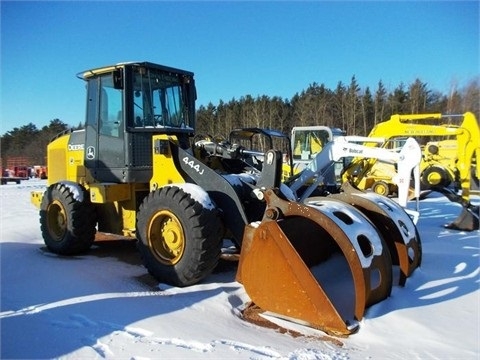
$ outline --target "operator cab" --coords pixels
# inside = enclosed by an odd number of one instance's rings
[[[316,125],[314,126],[296,126],[292,128],[291,138],[293,153],[293,160],[295,172],[301,171],[320,153],[327,143],[335,140],[336,138],[345,136],[346,132],[338,128],[331,128],[327,126]],[[332,167],[324,175],[326,186],[335,190],[341,182],[341,174],[344,167],[350,162],[352,158],[344,158],[335,162]]]
[[[177,136],[182,147],[188,147],[188,138],[194,134],[195,124],[195,107],[196,93],[193,73],[147,62],[131,62],[84,71],[77,76],[87,82],[87,99],[85,153],[85,165],[90,171],[95,180],[101,182],[148,182],[152,175],[152,134],[171,134]]]

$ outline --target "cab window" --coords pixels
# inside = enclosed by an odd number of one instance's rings
[[[121,126],[123,113],[122,110],[122,90],[114,88],[112,73],[100,76],[100,95],[98,119],[99,119],[99,132],[103,135],[119,137],[122,130]]]
[[[186,122],[182,94],[182,86],[178,76],[140,67],[134,70],[133,87],[134,85],[133,98],[133,122],[133,126],[137,128],[154,127],[158,128],[165,127],[184,127]]]

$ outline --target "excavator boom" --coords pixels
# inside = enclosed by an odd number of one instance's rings
[[[303,202],[307,197],[311,195],[315,187],[323,180],[323,176],[334,163],[340,159],[351,156],[366,158],[373,158],[397,164],[397,173],[396,178],[392,180],[398,184],[399,194],[398,198],[401,205],[405,208],[408,198],[408,193],[410,186],[410,179],[413,170],[414,180],[415,195],[418,199],[420,192],[420,181],[419,164],[421,157],[421,150],[419,144],[412,138],[407,139],[399,152],[379,147],[372,147],[359,144],[359,142],[374,142],[380,144],[385,142],[385,138],[371,138],[355,136],[349,137],[338,137],[333,141],[326,144],[323,150],[319,153],[314,158],[290,185],[291,191],[296,192],[311,180],[316,179],[298,199]]]

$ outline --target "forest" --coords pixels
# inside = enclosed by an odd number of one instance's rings
[[[259,95],[255,97],[248,95],[227,101],[221,100],[216,104],[200,105],[196,112],[196,133],[208,134],[217,138],[227,138],[232,129],[243,127],[256,127],[274,129],[289,134],[293,126],[322,125],[343,129],[348,135],[359,135],[366,136],[377,123],[386,120],[393,114],[441,113],[446,114],[460,114],[471,110],[480,120],[480,76],[471,80],[462,88],[453,87],[448,94],[438,92],[429,88],[427,84],[418,79],[407,85],[401,83],[390,92],[380,80],[373,91],[369,87],[361,88],[354,75],[348,84],[339,82],[335,89],[329,89],[324,84],[312,83],[305,89],[297,93],[290,99],[283,99],[277,96]],[[1,159],[18,156],[28,157],[32,161],[32,165],[46,165],[46,147],[50,140],[61,132],[73,128],[82,128],[82,123],[74,127],[59,119],[52,119],[49,125],[38,129],[31,118],[29,123],[19,128],[15,127],[1,136]]]

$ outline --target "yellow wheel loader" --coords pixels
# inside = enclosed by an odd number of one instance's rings
[[[471,231],[479,229],[479,208],[470,203],[470,194],[478,189],[472,190],[480,177],[480,169],[477,164],[480,154],[480,130],[478,122],[473,113],[468,112],[460,115],[430,114],[394,115],[388,120],[377,124],[370,133],[369,137],[383,137],[386,141],[383,147],[392,148],[399,147],[404,142],[406,137],[414,137],[422,146],[422,160],[420,164],[420,176],[422,188],[425,192],[434,191],[442,193],[451,201],[460,203],[464,209],[458,218],[446,227],[454,229]],[[396,191],[396,186],[391,179],[391,173],[395,172],[394,166],[372,159],[356,158],[344,169],[342,177],[343,181],[349,181],[362,190],[371,189],[381,194],[386,195]],[[365,143],[371,147],[379,144]]]
[[[85,129],[62,133],[48,144],[48,186],[45,192],[32,192],[31,200],[39,209],[41,232],[47,248],[55,254],[70,255],[88,251],[96,239],[116,235],[136,241],[144,266],[159,281],[178,286],[192,285],[207,277],[216,266],[220,258],[224,239],[231,239],[240,253],[237,276],[252,301],[263,310],[307,324],[331,334],[347,335],[356,331],[367,307],[389,296],[394,279],[401,286],[421,261],[421,242],[414,222],[404,209],[385,197],[380,202],[359,191],[346,188],[343,194],[322,198],[300,200],[293,188],[282,182],[282,153],[273,149],[260,154],[233,143],[216,143],[195,134],[195,90],[194,73],[147,62],[130,62],[88,70],[77,75],[86,82],[87,93]],[[342,280],[330,278],[329,266],[332,262],[346,274]],[[251,155],[264,157],[260,170],[251,165]],[[294,185],[300,189],[302,179]]]

